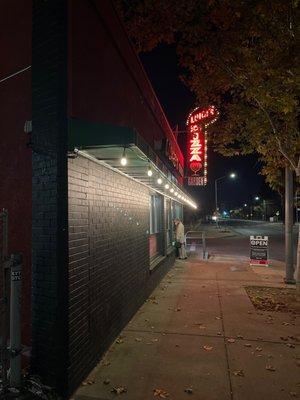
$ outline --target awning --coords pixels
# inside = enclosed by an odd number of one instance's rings
[[[164,164],[150,147],[137,132],[127,127],[120,127],[107,124],[101,124],[89,123],[81,120],[71,119],[69,126],[69,151],[74,151],[80,154],[87,156],[100,162],[120,173],[125,175],[147,186],[152,190],[170,198],[182,204],[197,208],[197,205],[184,189],[179,185],[176,178]]]

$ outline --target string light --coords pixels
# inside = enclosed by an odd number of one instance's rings
[[[126,166],[127,164],[126,152],[126,148],[124,147],[122,156],[120,162],[122,166]]]
[[[169,184],[165,184],[165,189],[169,189]]]
[[[159,178],[158,177],[157,182],[159,185],[162,184],[162,180],[163,179]]]

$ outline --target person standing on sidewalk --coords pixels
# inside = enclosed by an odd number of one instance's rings
[[[176,218],[174,221],[175,227],[175,236],[176,242],[180,245],[178,246],[179,250],[179,258],[182,259],[187,259],[187,256],[185,246],[185,241],[184,226],[180,219]]]

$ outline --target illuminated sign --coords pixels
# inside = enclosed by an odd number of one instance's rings
[[[205,186],[207,183],[207,130],[206,128],[211,124],[216,121],[219,113],[213,105],[205,109],[195,108],[189,115],[187,121],[187,181],[189,186]]]

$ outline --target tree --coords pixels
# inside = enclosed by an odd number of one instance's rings
[[[296,48],[296,37],[299,32],[299,1],[265,0],[205,0],[201,1],[191,0],[143,0],[124,1],[116,0],[117,6],[138,52],[152,50],[159,42],[176,43],[179,61],[185,72],[181,78],[196,95],[200,105],[213,104],[218,107],[221,117],[217,123],[211,127],[210,139],[216,151],[227,156],[248,154],[254,152],[258,153],[263,163],[262,173],[266,176],[266,181],[274,188],[278,188],[281,183],[282,169],[287,166],[294,171],[299,182],[300,170],[300,137],[298,127],[299,114],[297,110],[299,97],[297,77],[299,58]],[[297,255],[298,284],[300,280],[300,240],[299,238]]]

